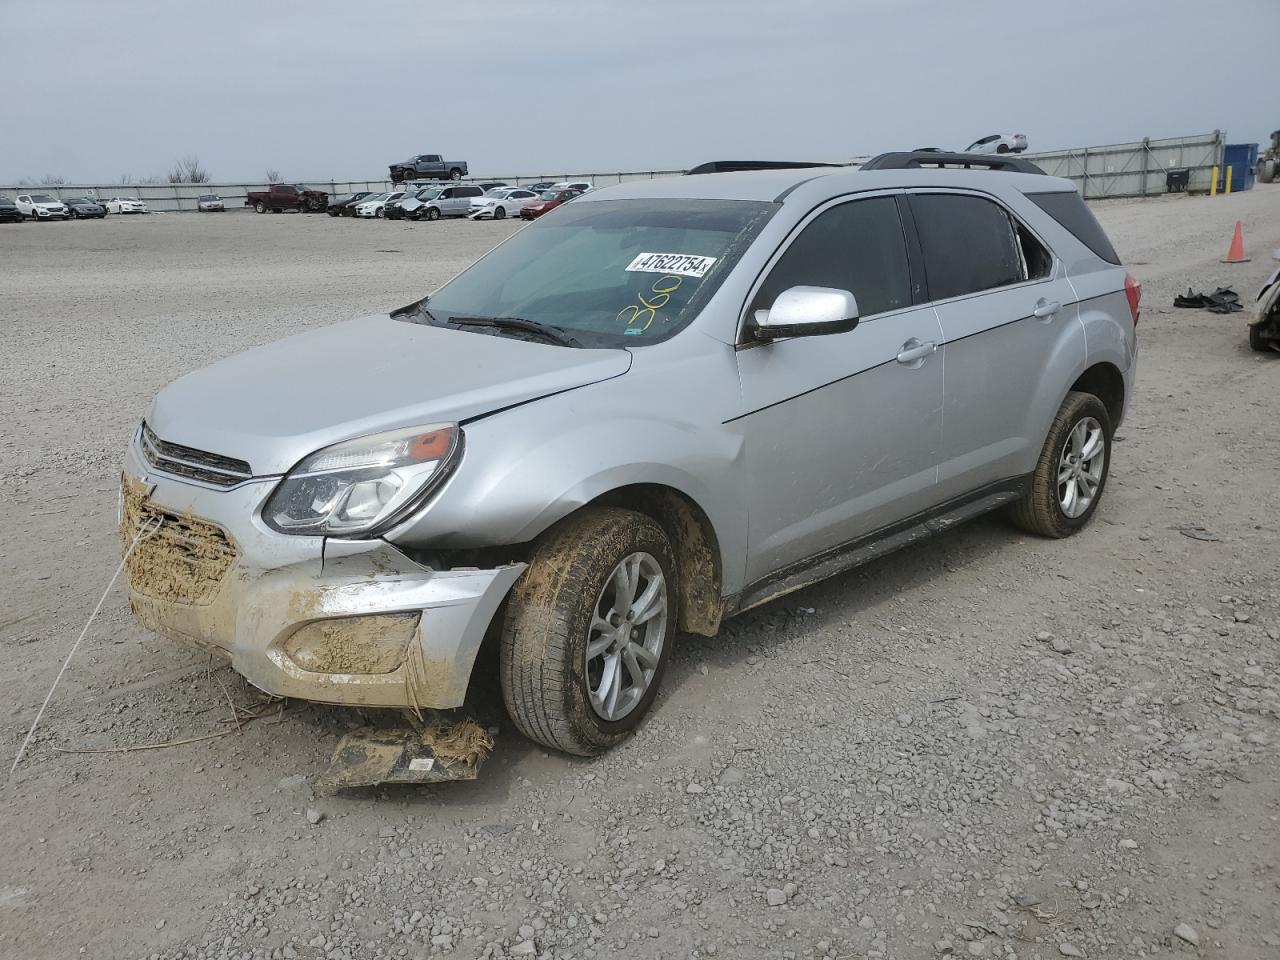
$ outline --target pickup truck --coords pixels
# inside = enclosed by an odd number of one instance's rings
[[[321,212],[327,209],[328,196],[326,192],[309,189],[299,184],[271,184],[266,191],[248,191],[244,205],[251,206],[260,214],[269,211],[279,213],[286,209],[296,209],[300,212],[316,211]]]
[[[398,183],[411,179],[445,179],[458,180],[468,173],[468,164],[464,161],[445,161],[439,154],[425,154],[415,156],[405,161],[391,164],[389,168],[392,182]]]

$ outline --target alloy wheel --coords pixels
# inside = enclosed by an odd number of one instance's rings
[[[668,593],[665,575],[657,559],[647,552],[636,552],[625,557],[612,571],[598,597],[592,615],[585,652],[585,673],[590,703],[596,714],[606,721],[618,721],[630,714],[644,698],[660,664],[668,628]]]
[[[1104,472],[1106,457],[1106,441],[1102,425],[1094,417],[1083,417],[1070,431],[1063,446],[1058,465],[1057,488],[1059,505],[1066,516],[1073,519],[1081,516],[1088,510],[1098,492]]]

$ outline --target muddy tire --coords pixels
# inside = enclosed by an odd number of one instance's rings
[[[1256,352],[1264,352],[1268,353],[1272,352],[1272,342],[1263,334],[1262,325],[1250,324],[1248,328],[1248,342],[1251,349]]]
[[[1109,469],[1113,427],[1105,405],[1093,394],[1073,391],[1068,394],[1050,427],[1026,495],[1009,507],[1009,516],[1016,525],[1029,532],[1052,538],[1063,538],[1073,534],[1087,524],[1102,498]]]
[[[534,741],[563,752],[587,756],[601,753],[625,739],[640,723],[657,694],[676,631],[676,581],[672,549],[664,531],[653,519],[632,511],[613,508],[591,508],[565,522],[537,541],[527,570],[511,593],[501,639],[500,658],[501,685],[508,713],[519,730]]]
[[[1273,159],[1265,159],[1258,164],[1257,179],[1263,183],[1272,183],[1275,179],[1277,161]]]

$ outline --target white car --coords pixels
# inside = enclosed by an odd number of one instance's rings
[[[549,189],[554,191],[573,190],[579,191],[584,193],[592,190],[594,185],[588,181],[562,181],[552,185]]]
[[[355,213],[357,217],[373,218],[384,216],[386,204],[410,196],[405,190],[394,192],[377,194],[364,200],[355,207]]]
[[[149,212],[145,203],[136,198],[115,196],[101,202],[108,214],[125,214],[136,213],[145,214]]]
[[[517,215],[523,205],[538,198],[539,194],[530,189],[519,187],[502,187],[490,190],[483,195],[472,199],[467,215],[470,219],[503,219],[508,216]]]
[[[71,212],[65,205],[46,194],[28,194],[16,196],[14,201],[17,209],[23,217],[36,220],[67,219],[71,218]]]
[[[977,154],[992,154],[1021,153],[1027,149],[1027,137],[1021,133],[1004,135],[995,134],[979,139],[966,148],[963,152]]]

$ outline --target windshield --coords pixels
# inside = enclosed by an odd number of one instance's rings
[[[435,199],[442,193],[442,188],[430,188],[419,192],[418,197],[422,200],[427,201]]]
[[[216,195],[204,195],[198,198],[198,199],[202,201],[218,201],[222,198]]]
[[[49,204],[57,202],[50,195],[38,194],[36,195],[32,195],[31,202]]]
[[[539,195],[539,199],[547,201],[556,199],[559,195],[560,191],[554,190],[546,190]]]
[[[92,204],[94,201],[84,197],[76,197],[72,198],[67,198],[62,201],[65,204],[77,204],[81,205],[88,204]]]
[[[486,191],[484,195],[488,197],[498,198],[501,199],[506,197],[512,192],[511,188],[503,187],[495,187]]]
[[[368,196],[363,202],[375,202],[388,199],[390,195],[385,193]]]
[[[516,234],[435,293],[425,306],[436,324],[447,325],[450,317],[514,317],[562,328],[587,346],[633,346],[665,340],[691,322],[777,208],[771,203],[715,200],[621,200],[570,204]]]

